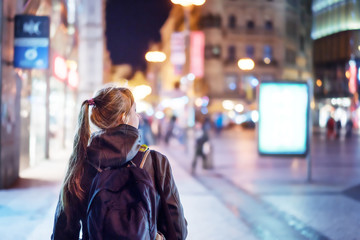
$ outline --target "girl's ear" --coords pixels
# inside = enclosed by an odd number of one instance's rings
[[[123,121],[124,117],[123,118],[124,114],[123,114],[119,115],[119,117],[117,119],[117,125],[123,124],[125,122]]]
[[[129,116],[128,116],[124,113],[119,116],[118,121],[119,125],[122,124],[127,124],[129,121]]]

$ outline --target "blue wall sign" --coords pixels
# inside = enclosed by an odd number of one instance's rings
[[[49,17],[45,16],[21,15],[15,15],[15,24],[14,55],[14,67],[18,68],[33,69],[44,69],[48,68],[49,64],[49,30],[50,24]]]
[[[306,156],[309,149],[309,116],[310,106],[309,87],[306,82],[292,82],[264,82],[260,83],[259,96],[258,150],[261,155],[291,155]]]

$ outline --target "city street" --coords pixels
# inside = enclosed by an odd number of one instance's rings
[[[237,129],[223,132],[221,136],[211,138],[214,149],[214,170],[202,170],[200,163],[195,176],[190,175],[191,152],[186,153],[183,147],[173,140],[167,148],[163,145],[151,147],[159,150],[169,157],[189,225],[189,239],[209,239],[213,240],[232,239],[244,239],[248,240],[259,239],[314,239],[355,240],[360,239],[357,224],[360,220],[360,197],[358,184],[360,183],[359,170],[359,139],[357,135],[352,140],[324,140],[324,133],[315,133],[312,143],[313,179],[311,183],[306,183],[306,159],[284,159],[271,157],[258,157],[256,149],[256,131]],[[55,208],[69,150],[57,151],[50,161],[43,161],[40,165],[22,172],[20,179],[14,188],[0,191],[0,231],[1,239],[9,240],[16,239],[48,239],[51,233]]]
[[[80,1],[72,0],[0,0],[0,29],[2,57],[0,61],[0,240],[43,240],[51,238],[56,208],[61,189],[68,220],[80,214],[67,209],[78,208],[79,203],[66,193],[71,193],[79,199],[87,198],[89,182],[93,179],[93,168],[88,172],[85,163],[107,169],[120,167],[135,155],[139,145],[145,144],[168,157],[188,225],[188,240],[360,240],[360,0],[261,0],[257,1],[231,0],[149,0],[145,1],[93,0]],[[121,194],[124,199],[136,199],[135,204],[119,203],[130,211],[140,198]],[[99,183],[104,184],[121,183],[109,177]],[[182,224],[175,225],[177,231],[182,231],[184,220],[179,209]],[[103,236],[110,232],[88,227]],[[168,181],[168,164],[159,165],[166,166],[165,185]],[[115,227],[115,218],[105,222]],[[136,236],[125,230],[125,235],[129,238]],[[153,210],[146,207],[150,217]],[[169,189],[174,190],[171,180]],[[178,210],[179,199],[175,196]]]
[[[325,132],[315,131],[312,141],[311,150],[312,167],[312,183],[307,183],[307,166],[306,159],[299,158],[259,157],[256,148],[256,131],[250,130],[232,129],[231,131],[223,132],[222,136],[213,138],[211,143],[214,147],[214,161],[215,169],[211,171],[199,171],[195,178],[203,184],[227,206],[238,219],[246,224],[259,239],[360,239],[358,227],[360,207],[359,203],[360,199],[359,150],[359,137],[355,136],[351,139],[334,139],[326,140]],[[184,162],[190,158],[180,158],[179,162],[190,171],[190,162]]]

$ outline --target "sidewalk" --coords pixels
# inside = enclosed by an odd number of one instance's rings
[[[68,157],[71,155],[68,149],[57,153],[51,160],[45,161],[35,167],[26,170],[21,173],[21,177],[17,183],[13,188],[6,190],[0,190],[0,235],[2,240],[36,240],[49,239],[52,231],[54,214],[62,181],[64,175]],[[211,192],[185,171],[178,163],[176,157],[168,154],[166,149],[159,147],[153,147],[168,156],[171,164],[176,183],[180,192],[180,196],[188,223],[189,234],[187,239],[203,240],[243,239],[250,240],[256,239],[244,223],[240,221]]]
[[[203,240],[203,239],[210,240],[230,240],[232,239],[237,240],[241,239],[248,240],[253,240],[257,239],[253,234],[245,223],[239,220],[234,213],[229,210],[215,195],[213,192],[200,183],[185,170],[181,164],[182,158],[187,158],[186,162],[188,162],[189,155],[185,153],[180,146],[171,145],[170,147],[158,146],[153,148],[161,152],[167,156],[171,164],[174,176],[180,195],[181,201],[183,205],[186,218],[188,222],[188,239]],[[168,151],[174,147],[179,151]]]

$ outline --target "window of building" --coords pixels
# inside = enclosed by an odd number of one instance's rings
[[[210,59],[212,56],[212,51],[211,50],[212,46],[208,45],[206,47],[205,45],[205,50],[204,54],[206,59]]]
[[[238,86],[238,78],[237,74],[231,73],[233,74],[227,74],[225,77],[226,90],[230,92],[233,92],[237,90]]]
[[[249,45],[247,46],[246,47],[246,57],[251,58],[253,58],[255,53],[255,51],[254,46],[250,45]]]
[[[305,50],[305,40],[304,36],[300,36],[299,41],[299,47],[300,51],[304,52]]]
[[[286,49],[285,56],[286,54],[285,59],[287,64],[295,64],[296,62],[296,52],[294,50],[290,49]]]
[[[199,24],[201,28],[213,28],[211,27],[220,28],[221,26],[221,19],[220,15],[219,15],[207,14],[209,15],[202,16],[200,20]]]
[[[205,54],[204,54],[206,59],[216,58],[220,58],[221,54],[221,49],[220,45],[209,45],[205,46]]]
[[[230,15],[229,18],[228,27],[232,29],[236,28],[236,17],[234,15]]]
[[[297,24],[295,20],[293,19],[288,19],[286,23],[286,33],[288,37],[295,39],[297,38]]]
[[[221,49],[220,45],[214,45],[212,48],[212,53],[214,58],[220,58],[221,54]]]
[[[255,24],[254,21],[250,20],[248,21],[247,22],[247,29],[254,29],[255,28]]]
[[[293,7],[297,7],[297,0],[287,0],[287,3]]]
[[[265,29],[268,30],[272,30],[273,28],[273,22],[270,20],[266,20],[265,23]]]
[[[265,45],[263,49],[263,61],[267,64],[269,64],[273,59],[272,47],[269,45]]]
[[[233,62],[236,60],[236,47],[234,46],[229,46],[228,49],[228,61]]]
[[[214,27],[220,28],[221,26],[221,24],[222,20],[220,15],[216,15],[215,18],[214,23]]]

